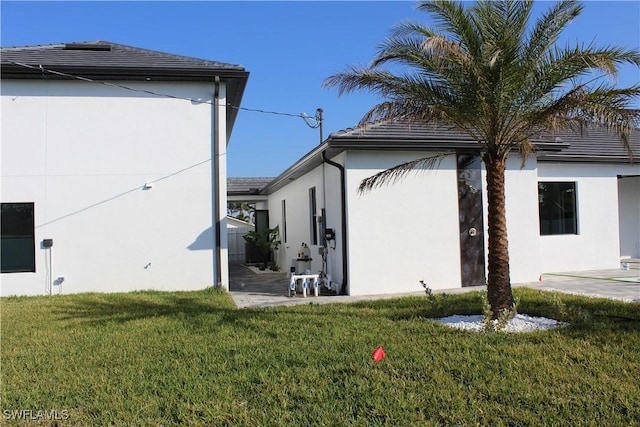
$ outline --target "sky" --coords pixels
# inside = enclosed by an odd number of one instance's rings
[[[101,40],[143,48],[244,66],[250,74],[241,107],[297,115],[303,113],[313,116],[318,108],[324,109],[323,138],[339,130],[355,126],[362,117],[379,99],[363,91],[339,96],[335,88],[322,88],[322,81],[352,64],[367,65],[375,55],[377,47],[397,24],[409,20],[432,25],[429,15],[415,10],[415,1],[258,1],[203,1],[181,2],[157,1],[78,1],[62,2],[4,1],[0,2],[0,42],[3,47]],[[228,177],[271,177],[279,174],[320,143],[319,129],[309,128],[301,118],[243,110],[239,112],[228,147]],[[617,45],[627,48],[640,48],[640,1],[585,1],[583,13],[569,25],[559,43],[595,43],[599,46]],[[626,65],[618,77],[617,86],[629,86],[640,82],[640,70]],[[534,10],[534,17],[554,4],[549,1],[539,1]]]

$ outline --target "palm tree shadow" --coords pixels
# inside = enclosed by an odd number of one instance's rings
[[[341,305],[339,309],[333,309],[320,305],[239,309],[234,304],[229,294],[213,289],[206,290],[187,292],[167,292],[151,291],[116,294],[83,294],[62,300],[53,313],[57,320],[64,323],[64,328],[70,329],[84,327],[99,329],[116,325],[123,325],[134,328],[146,321],[157,319],[160,326],[165,319],[180,324],[189,332],[214,334],[228,327],[250,330],[259,335],[274,338],[286,331],[296,334],[300,324],[312,324],[319,328],[332,327],[352,321],[357,318],[369,319],[373,313],[382,308],[385,316],[397,321],[399,307],[397,303],[388,302],[380,307],[376,305]],[[401,312],[408,312],[407,317],[415,317],[416,303],[409,301]],[[289,325],[283,329],[282,323]]]
[[[206,290],[191,292],[135,292],[123,294],[86,294],[64,302],[58,306],[54,313],[61,320],[67,322],[70,329],[80,324],[98,327],[110,324],[124,324],[151,319],[174,319],[193,329],[204,329],[215,330],[217,325],[227,322],[234,322],[238,315],[242,315],[233,303],[228,295],[215,290]]]

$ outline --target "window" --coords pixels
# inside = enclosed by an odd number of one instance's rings
[[[309,198],[310,220],[310,245],[317,245],[318,243],[317,228],[318,230],[317,219],[316,191],[315,187],[309,188]]]
[[[35,250],[34,227],[34,203],[1,203],[0,207],[1,223],[1,238],[0,257],[1,273],[24,272],[35,272]]]
[[[575,182],[538,182],[538,189],[540,226],[540,235],[546,235],[577,234],[576,184]]]
[[[282,228],[283,242],[287,244],[287,232],[286,211],[286,200],[282,200]]]

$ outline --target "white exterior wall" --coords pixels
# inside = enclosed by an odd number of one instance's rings
[[[438,168],[409,174],[398,183],[382,187],[363,195],[358,194],[357,189],[362,180],[380,171],[410,160],[430,155],[430,153],[408,152],[349,152],[347,156],[348,175],[347,182],[349,241],[349,295],[398,293],[424,290],[419,281],[423,279],[432,290],[461,287],[460,265],[457,178],[455,154],[443,160]]]
[[[316,187],[316,201],[317,213],[319,217],[323,203],[322,166],[293,181],[285,187],[275,192],[268,197],[270,229],[278,225],[280,230],[280,239],[282,243],[277,255],[277,263],[284,271],[289,271],[292,259],[296,259],[298,252],[303,242],[309,246],[312,260],[311,269],[314,273],[322,270],[322,259],[318,252],[318,247],[321,242],[318,237],[318,245],[311,245],[309,197],[309,188]],[[284,225],[282,219],[282,200],[286,200],[286,220],[287,238],[285,243],[284,234]],[[320,230],[320,223],[317,228]]]
[[[422,152],[395,152],[349,151],[332,159],[346,166],[348,253],[344,258],[341,250],[340,183],[338,170],[327,165],[325,171],[327,215],[327,226],[336,230],[336,248],[329,251],[329,273],[337,284],[342,282],[342,259],[348,259],[348,294],[353,295],[380,294],[423,291],[419,281],[423,279],[432,290],[461,287],[457,179],[455,154],[448,157],[435,169],[411,173],[400,182],[360,194],[356,191],[362,179],[403,162],[433,154]],[[640,201],[637,178],[628,178],[618,183],[617,175],[640,175],[640,166],[618,165],[537,163],[533,157],[522,168],[520,157],[514,155],[508,158],[505,180],[507,225],[512,284],[537,281],[541,273],[616,268],[619,264],[621,235],[631,234],[628,241],[638,246]],[[287,269],[302,243],[309,241],[309,218],[308,189],[316,186],[318,215],[322,206],[322,167],[319,167],[269,196],[271,226],[282,225],[282,199],[287,203],[287,242],[280,251],[280,265]],[[538,181],[571,181],[577,183],[578,235],[539,236]],[[487,211],[486,174],[483,168],[483,187],[485,235],[485,257],[487,253]],[[315,246],[311,249],[314,271],[321,270],[320,257]],[[620,190],[620,205],[618,201],[618,186]]]
[[[540,251],[537,175],[536,162],[535,158],[529,158],[524,167],[521,167],[521,158],[517,155],[512,155],[507,159],[505,175],[505,206],[507,221],[507,233],[509,246],[510,278],[512,283],[520,283],[537,281],[542,272],[538,255]],[[488,222],[487,217],[488,209],[487,204],[486,173],[483,164],[483,189],[485,240],[485,259],[488,259]],[[488,272],[488,265],[485,265],[485,271]]]
[[[343,272],[343,264],[349,262],[348,255],[343,253],[343,242],[345,237],[342,232],[341,178],[339,169],[326,163],[325,167],[326,214],[327,218],[326,223],[327,228],[332,228],[335,233],[336,240],[329,242],[329,248],[327,256],[327,262],[328,274],[333,282],[338,285],[339,291],[344,283]],[[346,153],[342,153],[330,160],[344,166],[346,161]],[[347,233],[349,233],[349,220],[347,216]],[[347,201],[347,212],[348,210],[348,199]],[[349,289],[344,289],[347,293]]]
[[[575,164],[539,163],[538,168],[539,181],[562,181],[575,182],[577,191],[578,234],[562,235],[540,236],[540,249],[541,269],[545,272],[573,271],[618,268],[620,259],[618,184],[617,175],[636,175],[640,173],[640,166],[620,165]]]
[[[430,153],[357,153],[349,152],[349,180],[350,262],[351,294],[390,293],[422,290],[419,280],[425,280],[431,289],[461,288],[457,179],[455,155],[451,155],[436,169],[411,175],[397,184],[374,190],[366,195],[359,196],[356,190],[361,180],[384,169],[415,158],[428,156]],[[540,249],[537,192],[537,172],[535,159],[530,159],[522,169],[520,157],[514,155],[508,159],[505,180],[507,223],[509,245],[511,281],[515,283],[536,281],[541,273],[538,255]],[[486,173],[482,168],[484,213],[485,260],[488,252]],[[370,236],[369,227],[384,231],[382,236]],[[376,273],[371,266],[383,266]],[[362,248],[377,248],[381,250],[370,249],[366,253]]]
[[[29,295],[49,293],[48,272],[51,268],[51,279],[65,277],[62,285],[53,287],[52,293],[131,291],[137,289],[182,290],[202,289],[213,284],[213,252],[211,167],[212,121],[212,105],[157,97],[121,89],[78,82],[2,81],[2,202],[35,202],[36,273],[2,273],[1,295]],[[141,86],[145,89],[190,98],[212,99],[214,84],[192,83],[135,83],[127,82],[127,86]],[[51,267],[41,243],[46,237],[54,240]],[[150,190],[141,189],[146,182],[156,183]]]

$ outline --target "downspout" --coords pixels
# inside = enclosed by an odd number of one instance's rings
[[[341,225],[343,258],[342,267],[343,278],[340,293],[342,295],[346,295],[348,276],[348,264],[347,260],[348,240],[347,235],[346,196],[345,173],[344,167],[338,163],[334,162],[326,157],[326,152],[322,151],[322,160],[323,162],[335,167],[340,171],[341,197]]]
[[[222,286],[221,259],[221,224],[219,216],[220,206],[220,195],[217,193],[219,188],[217,182],[220,168],[219,163],[219,125],[220,121],[219,106],[220,76],[215,76],[214,95],[214,126],[213,155],[212,187],[213,205],[213,221],[215,225],[215,250],[214,283],[214,287]]]

